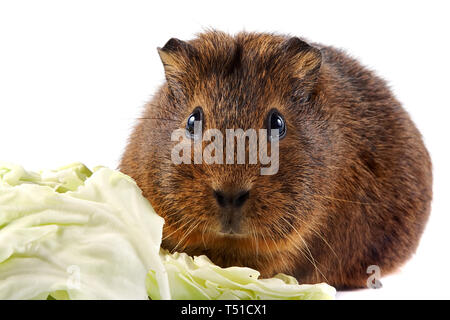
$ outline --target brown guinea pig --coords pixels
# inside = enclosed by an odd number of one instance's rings
[[[158,214],[165,218],[162,246],[173,251],[183,251],[191,255],[205,254],[219,266],[247,266],[259,270],[264,278],[281,272],[295,276],[302,283],[326,282],[340,289],[366,286],[369,265],[377,265],[383,275],[401,266],[415,252],[429,215],[432,196],[432,176],[430,159],[419,132],[401,105],[394,97],[384,81],[341,51],[327,46],[307,43],[299,38],[273,34],[243,32],[233,36],[217,31],[209,31],[188,42],[173,38],[158,50],[164,66],[167,81],[147,105],[132,134],[120,165],[121,170],[135,179]],[[191,139],[193,119],[199,121],[203,130],[212,129],[271,129],[279,133],[266,144],[271,146],[276,140],[279,148],[276,174],[261,174],[261,163],[188,163],[174,164],[171,151],[178,142],[170,138],[175,129],[181,129]],[[200,146],[207,147],[207,141],[201,141]]]

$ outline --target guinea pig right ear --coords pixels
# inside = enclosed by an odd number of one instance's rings
[[[162,62],[163,63],[167,81],[170,84],[174,78],[177,78],[186,68],[187,63],[191,60],[194,55],[195,51],[193,47],[188,43],[184,41],[180,40],[176,38],[171,38],[162,48],[158,47],[157,49]]]

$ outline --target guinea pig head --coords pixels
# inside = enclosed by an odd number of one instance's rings
[[[314,191],[324,187],[325,166],[323,162],[328,130],[319,119],[325,116],[319,102],[320,98],[317,86],[322,58],[320,51],[298,38],[246,33],[239,34],[234,37],[218,32],[207,32],[190,41],[171,39],[158,51],[164,66],[166,82],[148,105],[133,134],[122,161],[121,169],[135,179],[158,214],[165,218],[163,245],[169,249],[194,254],[207,253],[212,260],[223,265],[245,265],[245,261],[236,257],[257,254],[263,250],[270,251],[308,232],[308,226],[314,225]],[[303,242],[294,240],[299,246]]]

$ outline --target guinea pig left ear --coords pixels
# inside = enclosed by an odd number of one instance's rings
[[[309,77],[315,78],[317,75],[321,65],[322,60],[322,56],[320,50],[310,45],[304,41],[297,37],[293,37],[286,40],[282,45],[282,50],[293,68],[294,76],[298,78],[302,78]]]

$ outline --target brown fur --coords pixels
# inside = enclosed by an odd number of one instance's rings
[[[165,67],[167,81],[148,104],[131,137],[120,166],[121,170],[135,179],[157,212],[165,218],[163,247],[193,255],[205,254],[214,262],[222,266],[246,266],[255,268],[268,277],[280,272],[294,275],[302,283],[327,282],[339,288],[362,287],[366,285],[368,265],[379,265],[382,275],[394,271],[414,253],[429,215],[432,192],[431,162],[418,131],[384,81],[340,50],[316,44],[310,46],[297,38],[280,35],[242,32],[234,36],[211,30],[186,43],[172,38],[159,52]],[[169,139],[173,130],[185,127],[186,119],[196,106],[202,106],[204,113],[204,129],[263,128],[268,111],[275,107],[284,115],[288,128],[286,137],[280,141],[280,164],[278,174],[265,176],[259,174],[260,165],[173,165],[169,153],[175,144]],[[212,191],[218,188],[250,188],[250,196],[241,213],[243,236],[227,236],[216,233],[220,228],[219,209]]]

